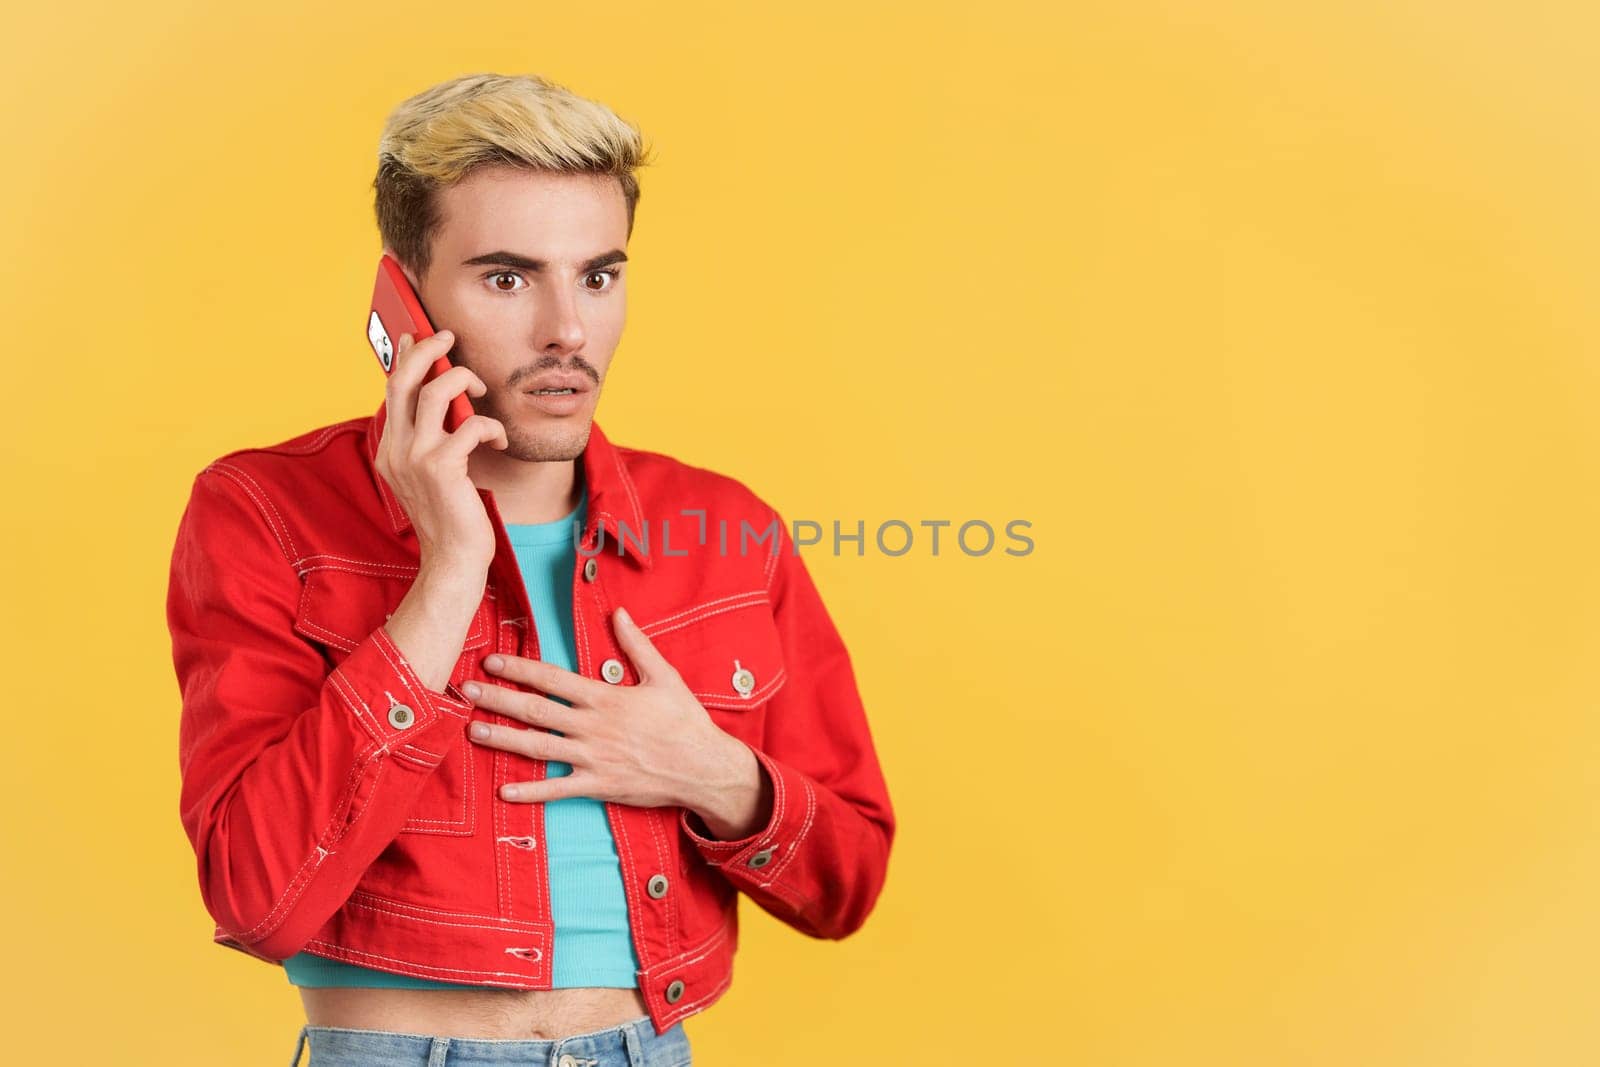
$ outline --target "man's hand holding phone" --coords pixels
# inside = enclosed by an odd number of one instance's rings
[[[385,628],[429,688],[443,692],[481,599],[495,548],[494,530],[481,497],[468,474],[468,457],[480,444],[509,447],[502,422],[474,413],[453,432],[445,431],[445,414],[450,401],[464,390],[473,397],[484,395],[488,388],[470,368],[457,365],[425,382],[430,366],[447,352],[455,339],[450,331],[444,329],[416,343],[409,333],[400,336],[386,390],[386,420],[374,463],[407,512],[420,543],[421,563],[418,577]]]

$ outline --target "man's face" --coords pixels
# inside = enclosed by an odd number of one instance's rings
[[[624,326],[626,307],[625,249],[628,229],[626,203],[618,180],[608,176],[540,174],[509,166],[483,167],[437,195],[441,223],[432,240],[432,262],[420,281],[405,269],[435,329],[455,333],[450,359],[473,370],[487,385],[485,396],[470,399],[476,412],[498,419],[506,429],[509,447],[494,453],[526,461],[572,460],[585,448],[599,393]],[[577,394],[542,397],[531,392],[547,374],[577,381]]]

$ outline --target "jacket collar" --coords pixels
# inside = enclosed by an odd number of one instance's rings
[[[653,558],[647,547],[637,543],[646,537],[645,520],[636,486],[625,467],[619,449],[605,435],[597,421],[591,421],[589,438],[581,457],[582,472],[587,488],[586,515],[582,543],[587,550],[594,550],[597,527],[603,527],[607,541],[604,552],[617,553],[619,545],[648,571],[652,566]],[[394,532],[399,536],[411,529],[412,523],[389,484],[376,469],[375,460],[387,414],[387,399],[368,420],[365,432],[365,450],[373,478]],[[491,490],[479,488],[478,492],[488,501],[494,498]],[[620,525],[626,525],[630,537],[622,538]]]

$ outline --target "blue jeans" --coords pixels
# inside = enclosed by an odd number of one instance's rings
[[[465,1067],[523,1065],[542,1067],[690,1067],[690,1045],[680,1020],[658,1037],[648,1015],[621,1025],[557,1039],[484,1039],[425,1035],[365,1029],[302,1026],[290,1067],[297,1067],[307,1041],[312,1047],[307,1067]]]

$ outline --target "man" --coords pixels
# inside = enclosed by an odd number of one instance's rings
[[[637,132],[607,109],[539,78],[483,74],[454,79],[407,100],[387,120],[375,186],[379,231],[439,332],[419,342],[403,336],[378,412],[221,457],[197,474],[174,548],[167,610],[182,698],[180,804],[217,942],[284,966],[307,1008],[300,1039],[358,1062],[443,1062],[441,1048],[485,1040],[526,1042],[528,1055],[586,1064],[689,1062],[680,1020],[711,1005],[730,985],[739,893],[810,937],[842,938],[862,926],[884,884],[895,821],[846,650],[778,512],[736,479],[608,440],[593,416],[625,323],[627,256],[644,157]],[[476,414],[447,433],[446,405],[464,389]],[[452,369],[424,384],[429,365],[448,354]]]

